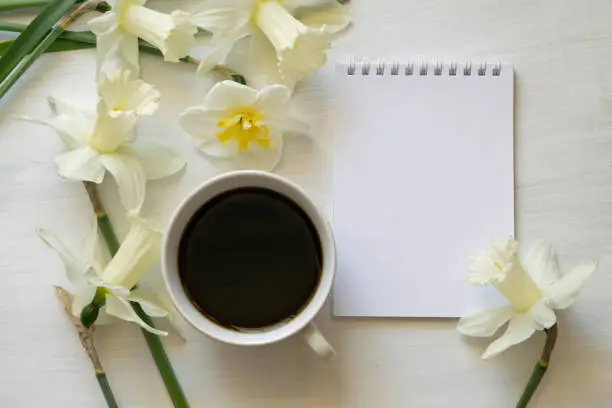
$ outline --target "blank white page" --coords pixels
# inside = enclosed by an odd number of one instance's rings
[[[385,65],[378,76],[375,63],[366,76],[367,63],[357,63],[353,75],[347,75],[348,64],[338,64],[334,74],[337,78],[337,112],[333,120],[335,129],[333,226],[338,249],[338,265],[333,302],[334,313],[338,316],[458,317],[475,304],[474,291],[466,279],[470,257],[487,248],[494,237],[504,238],[514,233],[513,128],[513,71],[510,65],[486,65],[482,72],[474,65],[468,76],[460,63],[454,76],[447,66],[424,65],[427,73],[417,64],[409,76],[411,64],[394,65],[398,74],[390,75],[391,64]]]

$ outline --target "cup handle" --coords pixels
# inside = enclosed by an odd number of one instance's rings
[[[304,338],[308,344],[318,356],[322,359],[328,359],[335,355],[335,351],[318,329],[315,324],[311,322],[303,329],[302,334]]]

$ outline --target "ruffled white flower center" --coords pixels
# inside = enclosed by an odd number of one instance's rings
[[[115,152],[129,137],[132,129],[136,121],[137,117],[136,112],[128,112],[109,110],[105,102],[101,101],[98,104],[98,113],[92,133],[86,137],[85,143],[100,154],[106,154]]]
[[[330,35],[322,30],[312,30],[291,15],[278,1],[270,0],[258,2],[253,15],[254,22],[263,32],[276,50],[279,71],[290,80],[295,81],[300,80],[313,73],[326,62],[326,51],[330,45]]]
[[[140,79],[134,78],[129,70],[119,70],[111,74],[104,74],[101,78],[98,87],[98,91],[102,100],[106,103],[110,110],[117,112],[134,112],[140,115],[151,115],[157,110],[160,100],[160,92],[153,86]]]
[[[542,298],[542,292],[533,280],[520,264],[517,256],[518,242],[512,239],[506,241],[494,241],[490,250],[481,253],[472,259],[468,278],[471,283],[484,286],[490,284],[494,285],[508,300],[517,311],[527,311]]]
[[[232,140],[236,141],[237,147],[238,153],[248,150],[250,144],[254,143],[263,149],[265,149],[273,147],[269,138],[269,130],[261,118],[260,114],[247,110],[243,110],[232,114],[218,122],[218,126],[224,130],[216,135],[222,146]]]
[[[145,40],[161,50],[166,60],[174,62],[188,54],[190,46],[195,42],[194,36],[198,29],[190,22],[190,17],[188,13],[180,11],[174,11],[170,15],[152,10],[142,6],[133,4],[127,1],[118,13],[120,27],[129,33]]]

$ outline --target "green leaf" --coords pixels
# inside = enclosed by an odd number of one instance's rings
[[[51,29],[66,12],[74,5],[77,0],[52,0],[42,11],[17,38],[9,47],[0,59],[0,81],[4,80],[26,55],[30,54],[41,42],[50,31]]]
[[[46,49],[45,53],[52,53],[77,50],[95,48],[95,43],[82,42],[66,39],[60,37]],[[0,44],[0,57],[2,57],[6,51],[11,45],[15,41],[6,41],[1,43]]]
[[[45,38],[28,54],[21,60],[19,61],[18,65],[5,76],[0,83],[0,99],[2,99],[7,92],[40,55],[51,46],[63,31],[63,29],[57,24]],[[8,48],[7,53],[15,46],[15,43]],[[1,57],[0,60],[1,62],[4,57]]]
[[[53,0],[0,0],[0,12],[5,11],[19,10],[23,9],[34,8],[41,8],[46,6],[50,4]],[[98,5],[96,9],[102,12],[108,11],[110,8],[107,3],[103,2]],[[77,0],[76,3],[82,3],[86,0]]]
[[[6,11],[23,9],[25,8],[42,7],[46,6],[49,2],[48,0],[3,0],[0,3],[0,11]]]

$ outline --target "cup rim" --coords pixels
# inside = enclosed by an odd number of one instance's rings
[[[163,235],[161,267],[164,283],[175,308],[192,327],[209,337],[228,344],[252,346],[275,343],[296,334],[309,324],[322,308],[331,291],[336,267],[336,252],[333,234],[329,222],[308,196],[298,185],[278,175],[268,172],[252,170],[238,170],[218,175],[202,183],[188,194],[181,202],[173,213]],[[187,223],[200,207],[218,195],[242,187],[257,187],[268,188],[286,196],[300,206],[314,224],[321,243],[323,262],[319,283],[311,298],[298,314],[274,325],[260,330],[238,331],[221,326],[204,316],[193,304],[187,295],[180,281],[178,269],[178,246]]]

